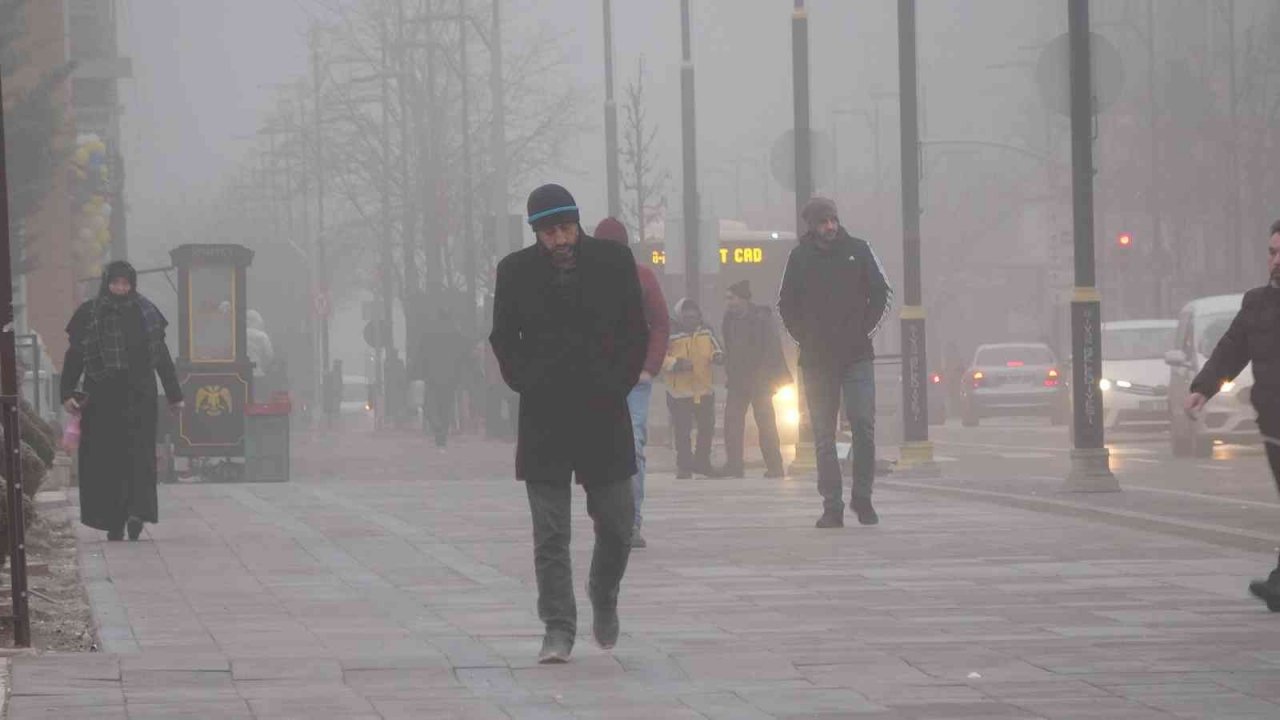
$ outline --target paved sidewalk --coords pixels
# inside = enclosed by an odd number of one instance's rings
[[[622,597],[623,639],[611,653],[594,647],[585,631],[566,667],[534,665],[541,634],[534,607],[529,521],[523,491],[509,476],[511,445],[470,441],[438,454],[420,435],[357,436],[299,441],[295,480],[281,485],[180,485],[161,488],[162,521],[137,543],[108,543],[95,531],[81,532],[83,566],[106,653],[14,659],[10,718],[344,718],[746,718],[791,717],[945,718],[1280,718],[1280,620],[1245,595],[1245,582],[1274,563],[1275,556],[1058,514],[887,487],[876,494],[883,525],[823,532],[811,528],[819,506],[810,480],[675,480],[669,473],[650,476],[645,531],[651,547],[634,553]],[[578,492],[574,546],[578,586],[585,585],[591,530]],[[580,592],[581,628],[590,629],[589,604]]]

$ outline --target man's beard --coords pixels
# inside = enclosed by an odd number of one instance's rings
[[[556,248],[551,251],[551,258],[554,265],[561,268],[567,268],[572,267],[575,263],[575,257],[572,246],[567,247]]]

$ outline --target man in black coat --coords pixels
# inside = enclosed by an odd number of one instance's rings
[[[1193,381],[1185,406],[1186,413],[1194,418],[1220,389],[1223,383],[1234,379],[1251,361],[1254,379],[1251,400],[1258,415],[1258,425],[1264,442],[1266,454],[1275,482],[1280,490],[1280,220],[1270,226],[1269,255],[1269,284],[1246,292],[1240,310],[1214,350],[1210,358]],[[1267,580],[1251,582],[1250,592],[1263,601],[1272,612],[1280,612],[1280,564]]]
[[[569,551],[571,518],[571,475],[584,487],[596,537],[588,589],[594,612],[593,633],[601,647],[612,648],[619,634],[617,599],[630,552],[634,507],[630,479],[637,468],[627,396],[638,380],[645,358],[648,332],[634,259],[627,247],[587,236],[580,226],[578,207],[569,192],[556,184],[535,189],[528,199],[528,219],[538,242],[504,258],[498,265],[490,341],[504,380],[520,397],[516,459],[516,478],[525,481],[533,523],[539,615],[546,627],[539,663],[566,663],[576,635],[576,608]]]
[[[752,409],[758,431],[760,449],[765,461],[767,478],[779,478],[784,475],[773,398],[776,391],[792,382],[775,325],[774,314],[771,308],[753,304],[749,280],[743,280],[728,287],[725,300],[727,308],[721,327],[726,351],[725,366],[727,395],[724,413],[724,431],[726,458],[724,474],[729,477],[744,477],[744,441],[745,417],[748,407]]]
[[[803,207],[802,217],[809,229],[789,256],[782,283],[778,306],[784,325],[801,349],[799,360],[814,441],[819,489],[825,509],[816,526],[820,528],[843,527],[842,476],[834,442],[842,396],[853,434],[854,463],[850,506],[864,526],[879,523],[871,501],[875,464],[874,424],[875,402],[874,353],[872,339],[886,316],[893,296],[878,259],[868,242],[851,236],[841,226],[833,201],[816,196]]]

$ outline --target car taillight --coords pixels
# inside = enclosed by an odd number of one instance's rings
[[[930,382],[933,384],[941,384],[942,378],[939,373],[933,373],[930,377]]]
[[[980,387],[982,384],[985,377],[984,373],[980,371],[973,372],[971,377],[973,386],[976,387]]]
[[[1049,387],[1058,387],[1060,378],[1057,369],[1050,369],[1047,374],[1046,378],[1044,382],[1044,386]]]

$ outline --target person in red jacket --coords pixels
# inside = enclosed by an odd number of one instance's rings
[[[639,381],[627,397],[635,440],[636,472],[631,479],[635,505],[635,518],[632,539],[632,548],[644,548],[647,544],[641,533],[642,517],[642,505],[645,489],[645,448],[647,440],[647,421],[654,377],[659,373],[666,353],[669,334],[669,320],[665,301],[658,278],[652,268],[637,262],[636,267],[641,287],[645,318],[650,331],[644,366]],[[601,221],[595,229],[595,237],[629,245],[629,237],[626,228],[616,219],[609,217]]]

